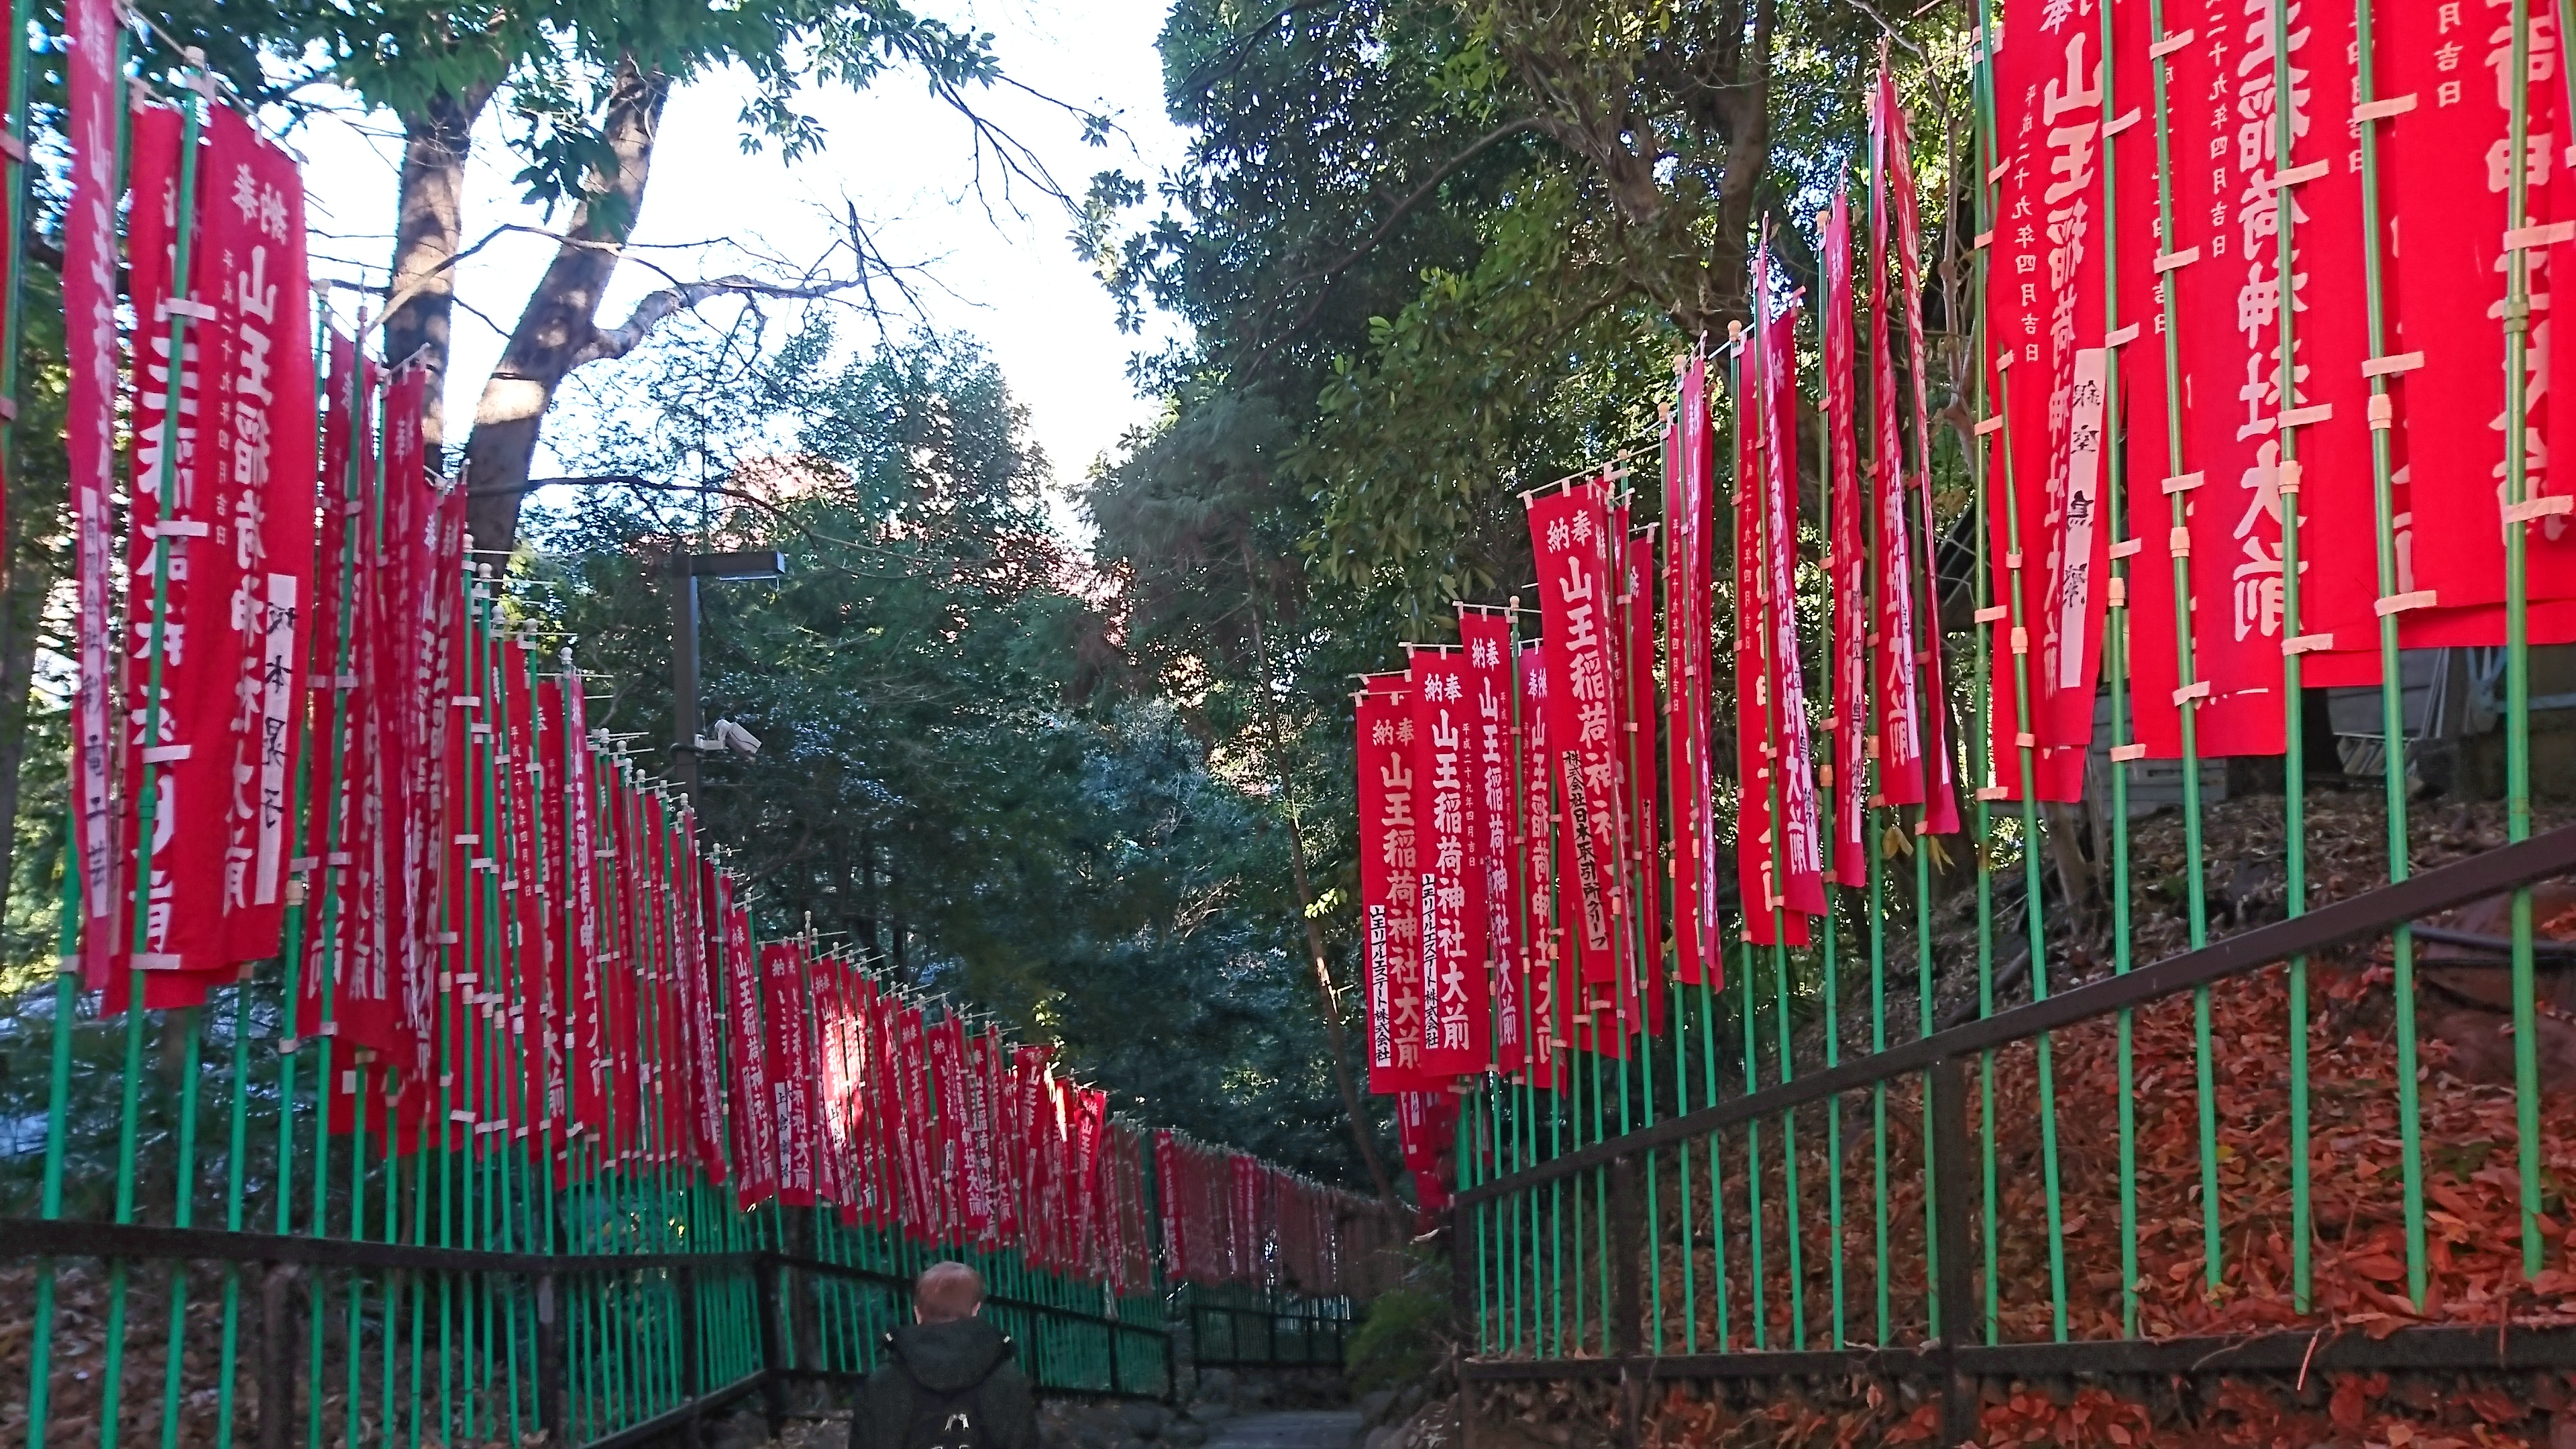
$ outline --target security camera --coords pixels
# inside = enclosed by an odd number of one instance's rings
[[[761,747],[761,741],[746,729],[729,719],[719,719],[714,726],[716,741],[723,747],[745,758],[756,757]]]

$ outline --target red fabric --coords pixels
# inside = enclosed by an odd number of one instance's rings
[[[1477,804],[1472,792],[1473,706],[1469,701],[1463,652],[1416,648],[1410,659],[1410,703],[1414,725],[1413,768],[1424,809],[1417,872],[1422,937],[1418,969],[1426,1003],[1422,1071],[1439,1077],[1481,1071],[1486,1064],[1483,881],[1471,868],[1471,845],[1477,834]]]
[[[266,691],[236,692],[246,661],[257,678],[268,591],[252,581],[238,623],[231,616],[236,592],[245,586],[244,550],[235,548],[235,512],[248,502],[239,474],[206,425],[218,418],[229,445],[236,380],[234,372],[242,314],[232,295],[224,208],[208,204],[201,172],[186,300],[217,309],[214,320],[188,320],[178,425],[165,428],[171,375],[169,336],[180,321],[163,313],[172,295],[181,122],[174,110],[149,104],[132,115],[130,253],[139,331],[133,422],[136,443],[127,553],[130,631],[127,706],[141,755],[124,834],[129,859],[150,850],[149,901],[139,947],[130,914],[119,926],[116,962],[147,971],[145,1005],[161,1009],[195,1005],[229,972],[236,911],[249,909],[251,857],[246,821],[236,840],[235,815],[248,816],[250,800],[235,790],[235,747],[257,740]],[[108,1010],[122,1009],[126,984],[121,968],[109,981]],[[140,839],[142,796],[153,795],[153,839]],[[176,435],[164,508],[165,431]],[[312,481],[309,457],[300,481]]]
[[[2257,180],[2278,170],[2271,125],[2241,125],[2229,110],[2181,106],[2171,121],[2173,156],[2215,157],[2215,164],[2178,166],[2171,181],[2175,234],[2161,248],[2168,257],[2192,257],[2162,274],[2173,295],[2182,390],[2180,455],[2167,445],[2167,388],[2161,366],[2125,368],[2136,425],[2130,429],[2130,532],[2141,544],[2130,570],[2129,627],[2137,738],[2155,758],[2181,754],[2175,540],[2181,539],[2194,680],[2209,690],[2193,707],[2201,756],[2278,753],[2283,747],[2282,638],[2277,417],[2286,405],[2276,394],[2278,335],[2271,303],[2278,272],[2273,203]],[[2273,70],[2268,19],[2248,27],[2241,0],[2207,0],[2165,17],[2168,34],[2195,27],[2198,40],[2167,57],[2169,84],[2178,95],[2237,90],[2269,114]],[[2124,279],[2140,305],[2122,309],[2156,331],[2164,313],[2155,289],[2156,170],[2150,160],[2139,167],[2121,166]],[[2301,274],[2302,312],[2314,315],[2317,279]],[[2180,497],[2185,521],[2176,534],[2171,507]]]
[[[1183,1210],[1185,1188],[1180,1179],[1179,1144],[1170,1130],[1157,1130],[1154,1135],[1154,1157],[1157,1188],[1156,1199],[1163,1251],[1163,1273],[1166,1279],[1176,1283],[1185,1279],[1189,1263],[1187,1217]]]
[[[1103,1138],[1106,1121],[1106,1094],[1086,1089],[1075,1094],[1075,1218],[1080,1230],[1080,1246],[1075,1271],[1093,1280],[1101,1276],[1107,1254],[1107,1186],[1103,1158]]]
[[[65,429],[74,535],[76,684],[72,712],[74,818],[81,893],[80,970],[88,990],[106,986],[113,954],[131,938],[131,903],[122,893],[124,791],[133,766],[128,729],[119,725],[119,666],[112,626],[117,552],[111,498],[116,467],[115,417],[117,366],[117,120],[123,92],[114,61],[118,20],[111,0],[69,0],[64,10],[68,39],[65,116],[72,190],[63,225],[67,408]]]
[[[1581,988],[1566,1009],[1580,1013],[1592,1005],[1595,988],[1614,987],[1619,975],[1613,891],[1621,847],[1618,789],[1621,771],[1615,725],[1620,714],[1612,651],[1617,647],[1609,559],[1610,535],[1605,482],[1578,483],[1535,500],[1527,506],[1545,630],[1542,649],[1549,675],[1547,745],[1563,791],[1569,868],[1560,883],[1560,903]]]
[[[1992,601],[2007,611],[1994,625],[1990,656],[1991,781],[2010,798],[2020,799],[2026,767],[2041,800],[2079,799],[2092,724],[2109,532],[2100,519],[2100,358],[2080,359],[2102,347],[2104,310],[2103,235],[2099,178],[2101,45],[2099,18],[2031,4],[2006,22],[2007,41],[1995,55],[1996,94],[2003,99],[1997,164],[2005,169],[1986,300],[1995,347],[1988,390],[2006,426],[1985,453]],[[2075,392],[2089,373],[2091,425]]]
[[[1822,913],[1821,858],[1806,744],[1803,673],[1796,652],[1795,617],[1794,375],[1795,313],[1784,313],[1761,326],[1743,364],[1748,405],[1739,416],[1740,485],[1736,500],[1738,616],[1736,647],[1740,800],[1737,851],[1747,939],[1756,944],[1805,944],[1806,916]],[[1757,257],[1757,277],[1767,276],[1767,264]]]
[[[2423,366],[2401,375],[2397,418],[2406,436],[2413,589],[2432,591],[2442,613],[2501,604],[2505,596],[2505,345],[2499,320],[2508,288],[2502,241],[2509,224],[2510,16],[2493,7],[2469,7],[2465,17],[2430,5],[2403,16],[2373,11],[2376,94],[2417,93],[2417,108],[2382,125],[2379,164],[2384,208],[2401,236],[2421,224],[2437,228],[2442,244],[2388,253],[2385,285],[2404,350],[2423,352]],[[2560,47],[2546,6],[2532,11],[2532,53],[2527,85],[2527,225],[2567,214],[2558,178],[2565,82],[2555,69]],[[2526,357],[2526,496],[2576,494],[2576,484],[2548,466],[2554,413],[2549,392],[2551,261],[2561,247],[2526,252],[2533,333]],[[2525,527],[2527,596],[2536,600],[2576,597],[2576,516],[2561,515]],[[2500,613],[2452,633],[2436,632],[2442,643],[2502,642]],[[2553,611],[2535,616],[2532,643],[2561,642],[2570,636]]]
[[[1655,689],[1654,604],[1652,531],[1626,529],[1627,507],[1623,504],[1612,510],[1618,545],[1619,613],[1623,623],[1620,674],[1625,686],[1622,698],[1622,736],[1618,754],[1623,776],[1622,812],[1628,825],[1625,880],[1614,899],[1620,906],[1620,943],[1628,962],[1623,978],[1620,1011],[1625,1030],[1662,1034],[1665,1014],[1662,963],[1664,941],[1662,883],[1664,869],[1655,764],[1659,713]]]
[[[939,1189],[944,1234],[952,1241],[962,1241],[968,1229],[965,1157],[966,1148],[964,1035],[962,1021],[952,1013],[927,1031],[925,1043],[935,1091],[933,1159],[933,1172]]]
[[[1937,557],[1930,457],[1932,430],[1928,391],[1931,368],[1922,322],[1920,213],[1910,170],[1908,128],[1882,58],[1878,98],[1886,153],[1886,176],[1897,226],[1897,259],[1903,297],[1901,313],[1907,339],[1911,383],[1912,475],[1915,496],[1914,551],[1927,583],[1933,579]],[[1927,587],[1921,662],[1922,745],[1930,769],[1921,831],[1930,835],[1955,834],[1960,829],[1949,728],[1945,656],[1936,599]]]
[[[1872,99],[1870,122],[1871,245],[1870,300],[1872,507],[1875,551],[1872,671],[1878,793],[1890,805],[1922,804],[1926,798],[1925,695],[1919,684],[1914,599],[1917,577],[1907,503],[1907,459],[1899,423],[1900,403],[1895,364],[1897,345],[1891,323],[1890,290],[1896,285],[1889,249],[1890,180],[1888,165],[1891,126],[1898,123],[1891,75],[1883,61]]]
[[[763,1044],[762,978],[758,975],[748,910],[737,901],[734,877],[720,876],[721,960],[730,1014],[731,1046],[728,1056],[733,1072],[732,1136],[736,1155],[736,1201],[745,1209],[776,1195],[779,1188],[779,1114],[773,1109],[768,1069],[771,1058]]]
[[[1356,702],[1362,905],[1366,932],[1367,1005],[1370,1035],[1369,1078],[1372,1093],[1406,1090],[1420,1079],[1423,991],[1418,967],[1420,934],[1419,831],[1421,803],[1412,757],[1413,720],[1404,691],[1365,691]]]
[[[964,1066],[961,1084],[965,1111],[962,1126],[964,1139],[963,1189],[966,1231],[977,1246],[989,1250],[1001,1242],[994,1153],[992,1063],[999,1046],[998,1034],[987,1032],[968,1035],[964,1040]]]
[[[198,454],[196,507],[211,513],[213,549],[192,549],[190,586],[205,591],[212,581],[197,576],[209,551],[229,554],[225,582],[240,586],[240,596],[199,592],[200,600],[223,600],[197,644],[214,644],[217,629],[230,626],[222,686],[228,719],[223,958],[230,963],[273,957],[279,949],[294,828],[290,816],[315,586],[316,418],[303,188],[298,161],[227,107],[211,106],[201,175],[198,247],[213,271],[197,288],[209,292],[219,318],[192,338],[213,380],[199,424],[209,445]],[[193,511],[183,488],[181,514]]]
[[[941,1186],[934,1174],[930,1136],[933,1121],[923,1015],[917,1007],[896,1005],[894,1047],[902,1110],[896,1127],[902,1159],[907,1202],[906,1227],[918,1242],[937,1242],[945,1230]]]
[[[1831,598],[1829,678],[1833,697],[1830,773],[1831,837],[1826,856],[1827,879],[1854,888],[1866,885],[1866,768],[1864,752],[1870,698],[1864,644],[1868,623],[1862,493],[1858,471],[1856,382],[1849,197],[1838,191],[1827,216],[1824,236],[1823,365],[1829,486],[1827,568]]]
[[[1522,833],[1517,853],[1528,925],[1522,944],[1522,963],[1532,1021],[1531,1078],[1534,1085],[1553,1088],[1557,1055],[1569,1035],[1562,1002],[1572,985],[1563,981],[1562,931],[1550,920],[1555,888],[1552,775],[1548,742],[1547,672],[1541,645],[1534,642],[1520,646],[1518,677],[1522,742],[1519,753]]]
[[[1667,749],[1674,814],[1672,831],[1673,935],[1679,979],[1697,985],[1722,957],[1717,938],[1711,671],[1714,463],[1705,353],[1695,351],[1681,379],[1678,418],[1669,435],[1671,485],[1667,509],[1666,580],[1668,700]]]
[[[807,1057],[803,1005],[806,1000],[800,965],[801,949],[795,942],[770,942],[759,947],[768,1043],[767,1070],[779,1152],[778,1196],[790,1205],[810,1205],[816,1193],[813,1088],[815,1076]]]
[[[991,1246],[1010,1247],[1020,1242],[1021,1225],[1014,1174],[1016,1159],[1010,1115],[1012,1050],[997,1031],[989,1031],[979,1038],[982,1066],[978,1124],[992,1218]]]
[[[1510,1072],[1520,1069],[1524,1054],[1524,1005],[1520,994],[1518,907],[1514,889],[1513,844],[1512,638],[1509,617],[1497,611],[1462,612],[1459,625],[1473,735],[1470,745],[1474,829],[1470,859],[1483,905],[1484,974],[1492,995],[1474,1001],[1475,1011],[1491,1013],[1489,1061]]]
[[[819,1089],[818,1194],[838,1205],[844,1226],[855,1226],[860,1219],[864,1190],[859,1183],[857,1131],[862,1110],[856,1057],[852,1050],[853,1003],[847,963],[836,956],[823,956],[810,963],[820,1062]]]

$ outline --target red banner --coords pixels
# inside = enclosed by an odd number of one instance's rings
[[[1922,322],[1920,213],[1910,170],[1908,125],[1896,101],[1892,77],[1882,57],[1878,95],[1880,138],[1886,147],[1886,179],[1897,224],[1897,257],[1911,381],[1912,474],[1916,506],[1914,549],[1925,584],[1920,691],[1922,749],[1930,770],[1919,834],[1955,834],[1960,830],[1949,729],[1943,630],[1938,612],[1936,524],[1931,475],[1931,412],[1927,398],[1931,368]],[[1893,511],[1899,532],[1903,532],[1901,498]],[[1912,572],[1893,574],[1909,590]],[[1891,463],[1889,485],[1903,487]],[[1895,442],[1892,427],[1886,441]]]
[[[1471,868],[1471,846],[1477,838],[1477,802],[1473,795],[1474,725],[1463,652],[1415,646],[1410,660],[1413,766],[1425,812],[1417,870],[1421,935],[1418,970],[1426,1004],[1422,1071],[1435,1076],[1479,1072],[1487,1065],[1483,879]]]
[[[1680,981],[1698,985],[1723,957],[1717,936],[1717,853],[1715,849],[1712,708],[1714,461],[1705,353],[1695,351],[1681,376],[1678,419],[1669,434],[1666,558],[1667,666],[1669,676],[1668,765],[1674,812],[1672,833],[1673,937]]]
[[[1795,313],[1784,313],[1761,326],[1745,361],[1748,426],[1739,426],[1740,452],[1750,447],[1737,500],[1738,629],[1736,649],[1740,796],[1737,850],[1748,940],[1755,944],[1805,944],[1805,916],[1823,913],[1820,846],[1806,738],[1804,685],[1795,632],[1794,357]],[[1757,277],[1767,275],[1767,266],[1757,258]]]
[[[152,973],[147,1006],[191,1006],[235,964],[275,954],[283,907],[294,710],[300,706],[313,539],[314,415],[300,186],[293,161],[224,108],[213,107],[201,157],[186,296],[177,299],[189,324],[178,426],[164,426],[171,385],[172,279],[180,120],[166,107],[144,106],[133,114],[133,293],[143,337],[133,418],[137,445],[128,552],[132,659],[128,706],[142,731],[139,773],[152,779],[149,901],[136,965]],[[211,194],[207,179],[239,174],[249,196]],[[176,435],[163,497],[166,434]],[[141,851],[138,821],[126,830]]]
[[[1513,647],[1510,617],[1501,611],[1462,609],[1459,624],[1470,713],[1472,770],[1469,791],[1475,806],[1470,870],[1476,877],[1483,908],[1484,974],[1491,989],[1490,1003],[1481,995],[1471,1003],[1477,1013],[1492,1012],[1490,1060],[1509,1072],[1519,1070],[1524,1058],[1524,1023],[1518,966],[1521,951],[1513,863],[1514,808],[1512,747]]]
[[[118,375],[117,120],[123,92],[116,64],[117,13],[111,0],[67,0],[66,115],[72,192],[63,225],[67,366],[66,440],[74,537],[76,682],[72,710],[72,784],[82,920],[79,952],[84,985],[93,990],[106,986],[112,957],[131,936],[131,902],[122,894],[123,790],[133,762],[118,721],[118,664],[112,626],[116,553],[111,499],[117,462],[114,417]]]
[[[801,948],[794,942],[770,942],[759,947],[768,1047],[766,1063],[778,1149],[778,1196],[790,1205],[807,1205],[815,1201],[816,1184],[813,1089],[817,1078],[809,1057],[803,1007],[807,997],[801,966]]]
[[[1576,483],[1527,504],[1545,629],[1543,651],[1549,677],[1547,743],[1563,791],[1569,868],[1560,884],[1560,918],[1566,922],[1580,987],[1566,1008],[1579,1013],[1591,1007],[1595,988],[1615,985],[1619,969],[1615,896],[1623,843],[1619,805],[1618,685],[1613,672],[1616,621],[1609,564],[1610,535],[1606,482]]]
[[[1826,784],[1831,793],[1831,843],[1826,855],[1827,877],[1854,889],[1866,885],[1866,767],[1864,755],[1870,696],[1864,642],[1868,619],[1862,497],[1858,467],[1854,317],[1849,202],[1846,193],[1837,192],[1827,216],[1823,240],[1824,313],[1823,384],[1827,430],[1828,538],[1826,566],[1831,598],[1832,749]]]
[[[1613,509],[1622,644],[1618,669],[1623,684],[1621,730],[1617,753],[1623,772],[1622,818],[1627,822],[1627,881],[1614,900],[1620,904],[1621,945],[1629,963],[1621,984],[1620,1015],[1625,1031],[1662,1032],[1665,1013],[1662,962],[1664,940],[1662,883],[1667,865],[1662,849],[1656,770],[1657,725],[1660,717],[1655,688],[1653,529],[1629,530],[1624,502]]]
[[[1419,848],[1420,798],[1413,766],[1413,721],[1406,691],[1371,688],[1356,698],[1360,862],[1370,1051],[1370,1090],[1381,1094],[1408,1089],[1419,1081],[1423,1031],[1423,1001],[1420,972]]]
[[[1870,116],[1872,504],[1876,551],[1874,629],[1878,642],[1874,658],[1875,733],[1879,796],[1890,805],[1922,804],[1926,797],[1923,695],[1919,688],[1913,594],[1916,582],[1907,501],[1907,461],[1901,431],[1890,291],[1895,285],[1889,247],[1889,145],[1897,114],[1892,75],[1882,59]]]
[[[1562,1004],[1574,987],[1564,980],[1563,931],[1550,919],[1555,903],[1555,836],[1552,830],[1554,792],[1549,750],[1547,670],[1540,643],[1521,645],[1518,676],[1522,738],[1520,757],[1523,835],[1517,852],[1528,927],[1522,938],[1522,968],[1526,977],[1532,1022],[1533,1085],[1553,1088],[1556,1056],[1569,1037]]]
[[[720,876],[721,961],[730,1014],[734,1105],[732,1133],[736,1157],[736,1199],[745,1209],[778,1193],[779,1115],[774,1109],[767,1067],[773,1055],[765,1049],[761,992],[748,910],[736,899],[737,886],[732,875]]]
[[[2160,207],[2154,164],[2121,167],[2124,277],[2140,305],[2122,309],[2154,329],[2167,314],[2154,284],[2170,287],[2182,395],[2179,454],[2167,442],[2168,394],[2162,365],[2126,369],[2135,424],[2129,434],[2130,533],[2141,545],[2129,573],[2128,614],[2137,741],[2155,758],[2181,754],[2180,708],[2192,704],[2201,756],[2278,753],[2283,747],[2281,526],[2278,487],[2278,250],[2270,178],[2278,169],[2271,123],[2239,123],[2232,108],[2178,107],[2169,123],[2171,155],[2215,161],[2175,166],[2169,184],[2175,234],[2159,245],[2153,229]],[[2178,94],[2235,94],[2268,118],[2274,99],[2268,11],[2249,30],[2242,0],[2187,0],[2164,18],[2169,34],[2191,28],[2197,39],[2164,58],[2167,86]],[[2187,687],[2181,677],[2177,615],[2187,616],[2193,680]],[[2320,296],[2310,275],[2294,271],[2293,290]],[[2189,584],[2179,608],[2175,592],[2176,561]],[[2176,529],[2171,511],[2179,498],[2183,523]]]

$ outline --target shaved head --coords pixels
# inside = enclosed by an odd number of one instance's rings
[[[983,1281],[977,1271],[963,1262],[943,1261],[926,1267],[917,1278],[914,1295],[917,1316],[925,1323],[948,1322],[970,1318],[980,1309],[984,1295]]]

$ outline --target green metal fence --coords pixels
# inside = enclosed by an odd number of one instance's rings
[[[1267,1288],[1184,1286],[1175,1299],[1189,1326],[1190,1360],[1198,1367],[1255,1368],[1326,1368],[1338,1371],[1345,1363],[1344,1341],[1354,1325],[1355,1305],[1347,1298],[1309,1299]]]

